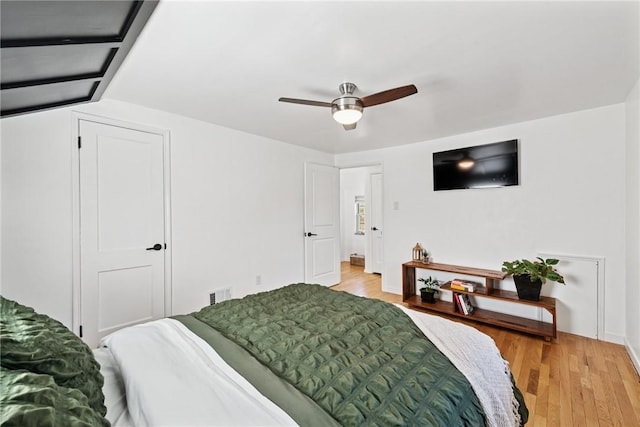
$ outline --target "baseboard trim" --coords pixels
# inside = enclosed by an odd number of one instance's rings
[[[624,345],[626,340],[624,336],[609,333],[605,333],[603,338],[601,339],[604,341],[616,344]]]
[[[640,356],[635,350],[629,342],[625,338],[625,347],[634,366],[636,371],[636,373],[640,378]]]

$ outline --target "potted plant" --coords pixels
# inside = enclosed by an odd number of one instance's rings
[[[524,259],[512,261],[504,261],[502,267],[502,271],[506,273],[506,276],[513,276],[517,292],[520,299],[539,301],[541,286],[548,280],[564,284],[564,277],[558,273],[555,267],[560,260],[551,258],[545,260],[537,256],[537,260],[533,261]]]
[[[420,288],[421,298],[422,302],[432,303],[436,303],[436,297],[439,291],[440,285],[438,280],[430,276],[427,278],[419,278],[418,281],[423,282],[424,286]]]
[[[421,261],[426,264],[430,263],[431,260],[429,251],[423,248],[422,253]]]

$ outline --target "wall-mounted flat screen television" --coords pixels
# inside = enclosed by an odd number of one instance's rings
[[[518,185],[518,140],[509,140],[500,142],[433,153],[433,174],[435,191],[461,189],[497,187]]]

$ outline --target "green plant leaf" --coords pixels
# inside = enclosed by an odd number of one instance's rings
[[[527,260],[525,259],[510,261],[503,261],[502,270],[506,276],[512,275],[517,276],[529,275],[531,281],[539,280],[543,283],[549,280],[564,284],[564,278],[553,266],[558,264],[559,260],[551,258],[545,260],[537,256],[536,261]]]

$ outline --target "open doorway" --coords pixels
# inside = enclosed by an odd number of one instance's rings
[[[340,169],[340,185],[341,201],[340,205],[341,225],[341,265],[362,266],[364,273],[382,275],[383,265],[383,227],[382,204],[382,169],[380,165],[346,168]]]

